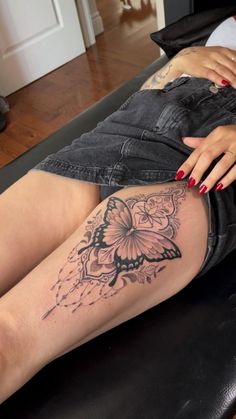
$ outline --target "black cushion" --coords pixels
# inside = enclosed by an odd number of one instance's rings
[[[0,407],[0,418],[5,419],[171,419],[233,419],[233,415],[236,411],[236,335],[235,331],[236,317],[236,298],[235,251],[206,275],[191,283],[174,297],[98,337],[49,364]]]
[[[171,24],[159,31],[150,34],[152,40],[160,46],[165,52],[169,59],[171,58],[182,49],[188,47],[196,45],[204,45],[212,32],[223,20],[235,14],[236,14],[236,2],[234,1],[232,5],[211,10],[207,10],[202,12],[188,15]]]

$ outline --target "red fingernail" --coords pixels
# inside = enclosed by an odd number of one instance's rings
[[[225,86],[226,86],[230,84],[230,82],[224,79],[220,82]]]
[[[199,190],[199,194],[202,194],[206,192],[207,188],[203,183]]]
[[[192,177],[190,177],[188,181],[188,187],[190,188],[194,186],[195,184],[195,179]]]
[[[223,184],[221,183],[220,183],[216,185],[215,190],[215,191],[219,191],[223,188]]]
[[[182,170],[181,170],[177,172],[175,178],[177,180],[178,180],[182,179],[184,175],[184,171]]]

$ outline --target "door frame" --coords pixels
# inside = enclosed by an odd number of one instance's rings
[[[82,33],[83,33],[84,41],[86,48],[96,43],[96,39],[93,24],[90,7],[89,6],[89,0],[75,0],[81,25]],[[166,26],[165,11],[164,0],[156,0],[157,20],[157,30],[159,30]],[[95,0],[95,5],[97,1]]]
[[[96,36],[103,32],[104,30],[102,18],[97,7],[96,0],[75,0],[75,4],[76,4],[82,31],[85,45],[87,48],[96,43]]]
[[[92,21],[90,9],[89,5],[88,0],[75,0],[76,5],[81,26],[81,28],[83,35],[84,41],[86,48],[87,48],[96,43],[96,40]]]

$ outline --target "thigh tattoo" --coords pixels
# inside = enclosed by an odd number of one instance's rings
[[[100,210],[93,218],[88,220],[82,240],[75,246],[69,254],[65,265],[59,270],[58,279],[51,289],[55,294],[55,305],[44,314],[42,319],[46,318],[50,313],[58,307],[71,307],[73,313],[81,307],[95,304],[99,300],[109,298],[117,294],[130,283],[146,284],[156,280],[159,272],[165,269],[164,261],[181,257],[181,251],[174,242],[180,222],[176,215],[181,204],[186,197],[186,184],[179,184],[178,186],[170,187],[165,191],[149,194],[140,194],[124,200],[114,196],[109,198],[105,211]]]

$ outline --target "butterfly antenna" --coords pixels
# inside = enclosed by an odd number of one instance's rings
[[[80,255],[83,251],[89,249],[87,248],[91,247],[91,244],[82,248],[78,251],[78,255]]]
[[[118,276],[121,271],[119,270],[118,269],[114,277],[110,283],[108,285],[111,287],[113,287],[115,284]]]

